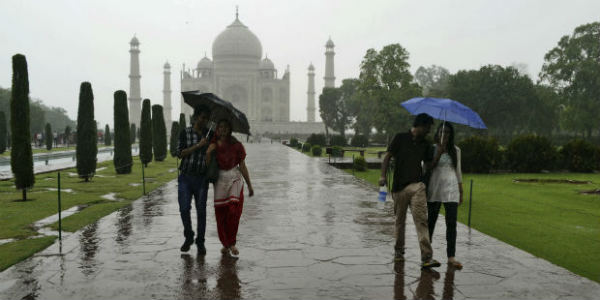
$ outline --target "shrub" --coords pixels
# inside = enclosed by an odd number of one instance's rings
[[[541,136],[529,135],[523,135],[512,140],[507,149],[506,156],[508,165],[510,166],[511,170],[518,172],[539,172],[542,170],[549,170],[554,168],[557,158],[557,153],[547,138]]]
[[[315,146],[312,146],[311,151],[314,157],[315,156],[321,156],[322,154],[322,150],[321,146],[317,145],[313,145]]]
[[[302,152],[309,152],[311,149],[311,144],[309,143],[304,143],[302,146]]]
[[[489,173],[492,169],[492,168],[497,166],[500,160],[500,153],[497,141],[493,138],[489,137],[472,136],[461,141],[458,145],[461,150],[461,159],[462,171],[466,173]]]
[[[149,99],[144,99],[142,105],[141,117],[140,124],[139,149],[139,156],[141,161],[145,166],[152,161],[153,157],[153,143],[151,113],[151,107]]]
[[[367,167],[367,163],[364,157],[360,156],[354,158],[353,165],[354,169],[358,171],[366,171],[368,166]]]
[[[350,145],[356,147],[368,147],[368,139],[366,136],[362,135],[355,135],[352,139]]]
[[[7,145],[7,127],[5,113],[2,111],[0,111],[0,154],[4,153],[6,151]]]
[[[45,128],[45,135],[44,133],[46,148],[47,150],[51,150],[53,145],[53,134],[52,130],[51,125],[50,123],[46,123]]]
[[[127,103],[127,97],[126,92],[122,90],[118,90],[113,94],[114,100],[114,151],[113,163],[117,174],[127,174],[131,173],[133,161],[132,157],[131,140],[131,128],[129,124],[129,113]],[[135,129],[135,124],[132,124]]]
[[[591,143],[581,139],[575,139],[570,141],[562,147],[560,153],[563,167],[564,167],[573,172],[591,172],[600,168],[600,149]]]
[[[77,126],[76,166],[79,178],[84,178],[87,183],[92,176],[93,178],[96,169],[97,157],[97,125],[94,116],[94,99],[92,87],[89,82],[82,82],[80,88],[78,113]]]
[[[317,145],[324,146],[327,144],[325,135],[321,134],[314,134],[314,133],[310,135],[306,141],[306,142],[311,144],[312,145]]]
[[[172,157],[176,157],[177,156],[177,152],[179,137],[179,124],[176,120],[172,122],[170,140],[170,145],[169,150]]]
[[[342,157],[344,151],[342,147],[338,146],[333,146],[331,156],[334,157]]]
[[[347,141],[346,141],[345,137],[344,137],[340,135],[332,135],[330,139],[330,145],[335,146],[342,146],[342,147],[347,145]]]
[[[166,126],[164,121],[163,106],[155,104],[151,106],[152,112],[152,127],[152,144],[154,155],[155,161],[163,161],[167,156],[167,139]]]
[[[387,145],[388,144],[387,135],[384,133],[377,133],[373,135],[372,136],[372,142],[378,144],[383,144]],[[394,136],[390,137],[393,138]]]
[[[294,137],[293,136],[290,140],[289,146],[293,148],[297,148],[298,144],[298,139]]]

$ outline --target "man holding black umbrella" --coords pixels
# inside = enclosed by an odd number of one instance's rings
[[[184,234],[185,240],[180,250],[183,252],[189,251],[190,247],[194,242],[194,232],[192,229],[192,225],[190,213],[192,196],[194,197],[197,215],[197,233],[195,241],[197,245],[199,255],[206,255],[206,249],[204,245],[205,238],[207,197],[208,187],[208,181],[205,177],[207,167],[205,157],[207,149],[213,134],[207,127],[210,116],[210,110],[205,106],[195,106],[190,126],[181,131],[178,145],[177,154],[181,161],[179,168],[180,172],[178,179],[178,198],[180,213],[184,229]]]

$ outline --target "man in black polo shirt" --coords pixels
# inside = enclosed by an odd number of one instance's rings
[[[198,254],[202,255],[206,254],[205,242],[206,214],[208,183],[205,177],[207,167],[205,159],[205,155],[212,136],[212,131],[207,138],[208,130],[206,127],[210,116],[210,112],[208,108],[203,106],[195,107],[190,126],[181,131],[178,144],[177,155],[181,160],[179,168],[181,173],[178,177],[178,198],[180,214],[184,228],[184,234],[185,240],[180,250],[183,252],[189,251],[190,247],[194,242],[194,232],[192,229],[192,225],[190,213],[192,196],[194,197],[197,216],[197,233],[196,242],[198,249]]]
[[[382,164],[381,176],[379,183],[382,187],[386,182],[386,175],[390,160],[393,156],[395,163],[392,190],[392,197],[394,201],[394,212],[396,216],[395,226],[396,230],[395,261],[404,261],[405,223],[407,208],[410,207],[413,218],[415,224],[421,252],[422,267],[439,267],[440,263],[432,258],[433,253],[429,237],[428,227],[426,189],[423,179],[423,170],[422,163],[429,164],[433,156],[433,146],[424,139],[429,132],[433,121],[432,117],[426,114],[418,114],[415,119],[412,127],[408,132],[396,134],[388,149]]]

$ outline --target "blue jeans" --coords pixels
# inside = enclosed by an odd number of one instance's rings
[[[197,216],[197,234],[196,243],[203,245],[204,243],[206,223],[206,209],[207,203],[208,183],[204,177],[181,174],[178,177],[178,199],[180,214],[184,228],[184,234],[186,241],[193,240],[194,236],[194,232],[192,229],[192,225],[190,212],[191,208],[191,202],[192,196],[194,197]]]

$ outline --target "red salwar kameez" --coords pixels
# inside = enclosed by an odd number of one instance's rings
[[[219,177],[214,186],[214,204],[218,235],[223,247],[228,248],[235,245],[239,223],[242,212],[244,197],[243,193],[244,187],[244,183],[243,178],[239,169],[239,163],[246,158],[245,150],[242,144],[238,142],[233,143],[222,142],[220,146],[217,142],[216,157],[219,167]]]

